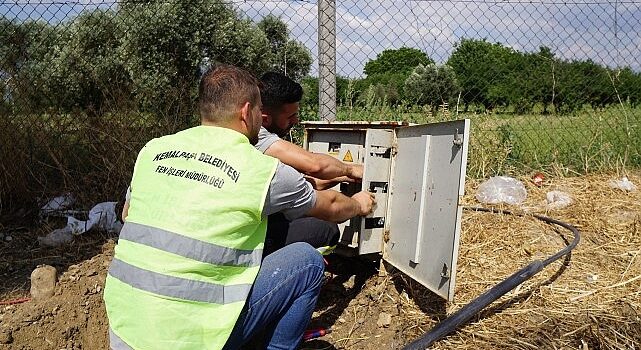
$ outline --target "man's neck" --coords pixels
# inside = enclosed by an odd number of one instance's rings
[[[203,120],[201,120],[201,126],[217,127],[222,128],[230,129],[242,134],[245,135],[244,130],[241,124],[239,123],[217,123],[209,121]]]

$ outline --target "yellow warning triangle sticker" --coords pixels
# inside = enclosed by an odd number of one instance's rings
[[[353,158],[350,151],[351,150],[347,150],[347,151],[343,159],[344,162],[353,162]]]

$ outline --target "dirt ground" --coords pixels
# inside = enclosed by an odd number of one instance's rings
[[[493,304],[461,329],[435,344],[434,349],[641,349],[641,188],[630,194],[606,185],[616,174],[569,178],[548,176],[543,187],[536,187],[522,177],[529,192],[528,200],[518,210],[540,213],[574,224],[582,231],[582,241],[570,258],[553,263],[539,274]],[[328,282],[324,287],[310,327],[331,327],[332,333],[324,337],[302,343],[300,349],[399,349],[503,279],[535,259],[542,259],[561,249],[572,237],[566,232],[533,219],[466,211],[463,215],[455,301],[447,303],[403,274],[388,266],[387,273],[380,272],[378,261],[330,256]],[[0,225],[0,279],[0,349],[108,349],[107,324],[102,298],[105,277],[117,236],[92,231],[59,248],[40,248],[36,238],[49,232],[56,224],[34,227]],[[20,301],[29,297],[30,273],[39,265],[55,266],[59,274],[54,296],[44,301]],[[566,190],[573,198],[573,204],[565,209],[548,211],[542,206],[547,190]],[[467,204],[478,205],[473,195],[479,182],[469,180],[465,200]],[[634,172],[627,176],[640,188],[641,173]]]

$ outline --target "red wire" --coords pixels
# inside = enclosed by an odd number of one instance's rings
[[[22,303],[27,302],[31,300],[31,298],[20,298],[16,299],[3,301],[0,301],[0,305],[10,305]]]

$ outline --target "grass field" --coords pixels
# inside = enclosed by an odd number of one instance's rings
[[[472,127],[468,165],[468,174],[473,177],[483,177],[508,173],[519,174],[535,171],[544,171],[565,174],[580,174],[613,170],[617,171],[641,166],[641,108],[632,108],[624,106],[617,106],[602,110],[594,110],[587,108],[580,112],[569,115],[544,115],[540,114],[518,115],[511,113],[480,114],[476,113],[459,113],[448,111],[441,111],[436,114],[416,112],[396,111],[390,108],[383,108],[364,110],[340,109],[336,120],[363,120],[367,121],[388,120],[405,121],[415,123],[429,123],[466,118],[471,120]]]

